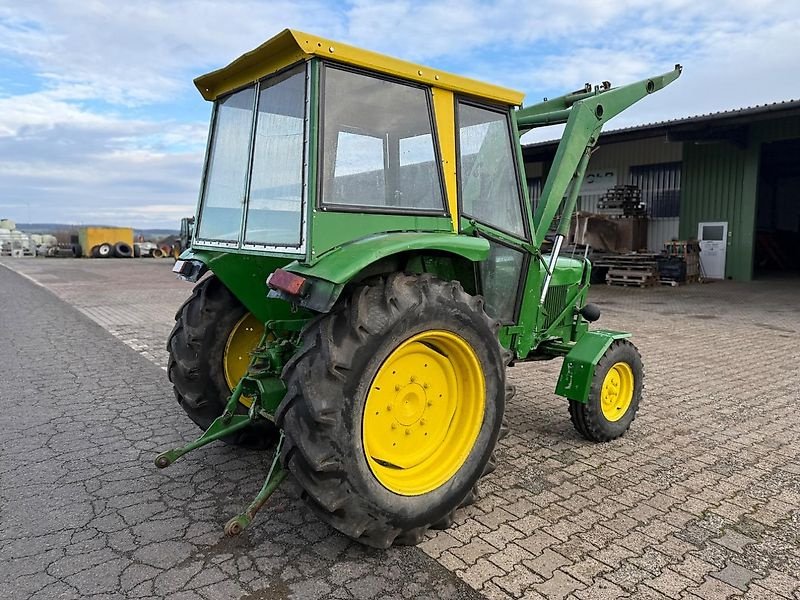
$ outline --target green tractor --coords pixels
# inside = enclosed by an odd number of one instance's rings
[[[275,456],[260,494],[224,527],[228,535],[240,534],[288,472],[294,476],[307,503],[327,524],[372,547],[417,543],[428,528],[447,528],[458,508],[476,500],[478,480],[493,470],[495,445],[504,432],[504,409],[513,392],[505,368],[517,362],[564,358],[555,393],[568,398],[571,421],[583,437],[596,442],[617,439],[632,425],[642,394],[643,364],[627,333],[588,329],[600,310],[587,302],[591,265],[585,258],[560,256],[589,158],[606,120],[678,78],[680,69],[616,89],[604,83],[521,109],[523,94],[287,29],[226,67],[195,79],[199,91],[214,107],[193,240],[173,268],[181,278],[199,284],[179,311],[169,341],[169,376],[179,403],[204,432],[194,443],[159,454],[155,464],[162,469],[189,451],[215,440],[251,447],[274,449]],[[536,127],[561,123],[566,128],[538,202],[533,207],[526,185],[519,136]]]

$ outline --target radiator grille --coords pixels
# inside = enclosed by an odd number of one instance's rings
[[[544,324],[544,328],[549,328],[555,321],[558,316],[565,307],[568,289],[568,285],[557,285],[555,286],[550,286],[547,293],[544,304],[545,317]]]

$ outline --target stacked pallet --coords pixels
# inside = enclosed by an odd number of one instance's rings
[[[641,217],[646,215],[646,206],[641,197],[641,191],[639,187],[632,185],[616,185],[608,190],[598,201],[597,213],[607,216],[620,218],[625,217]]]
[[[663,255],[658,262],[659,277],[662,284],[676,285],[699,281],[700,273],[699,253],[700,249],[698,241],[672,241],[665,244]]]
[[[644,287],[651,286],[657,283],[658,279],[657,259],[659,255],[648,253],[631,253],[616,255],[606,255],[593,261],[594,266],[601,268],[608,268],[605,282],[609,285],[631,287]]]

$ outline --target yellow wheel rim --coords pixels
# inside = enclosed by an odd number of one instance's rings
[[[223,366],[226,381],[231,392],[247,371],[251,358],[250,354],[256,347],[260,341],[264,331],[264,325],[249,312],[236,323],[229,335],[225,348],[223,358]],[[249,407],[252,403],[252,398],[242,396],[239,402]]]
[[[629,364],[624,362],[616,362],[609,370],[604,379],[601,390],[601,407],[603,415],[610,422],[619,421],[627,411],[633,399],[634,387],[634,379],[633,372]]]
[[[479,359],[470,344],[456,334],[441,330],[432,330],[414,336],[399,345],[383,362],[373,380],[367,396],[362,423],[362,437],[367,462],[376,479],[389,490],[405,497],[428,493],[446,483],[464,464],[474,445],[482,426],[486,393],[484,377]]]

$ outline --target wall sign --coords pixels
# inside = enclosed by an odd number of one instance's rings
[[[583,184],[581,188],[581,194],[585,195],[603,193],[612,187],[617,184],[617,173],[615,169],[601,169],[592,171],[586,173]]]

